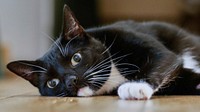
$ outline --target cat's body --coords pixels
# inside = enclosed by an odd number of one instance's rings
[[[200,94],[198,89],[195,88],[199,84],[200,78],[200,67],[199,63],[200,51],[200,38],[185,31],[173,25],[161,22],[147,22],[139,23],[132,21],[123,21],[99,28],[94,28],[86,30],[88,33],[99,40],[107,46],[113,44],[109,51],[112,55],[119,51],[124,52],[122,53],[119,52],[115,57],[119,57],[126,54],[133,53],[125,57],[122,61],[124,63],[131,63],[136,65],[141,69],[133,75],[133,74],[123,76],[127,78],[126,79],[138,82],[142,81],[146,82],[151,83],[151,86],[155,85],[155,90],[156,94]],[[106,43],[104,42],[106,37]],[[120,65],[118,68],[120,69]],[[156,90],[161,89],[158,91]],[[163,81],[166,80],[166,82]]]
[[[200,80],[200,38],[197,37],[175,26],[164,23],[154,22],[139,23],[131,21],[124,21],[101,27],[93,28],[85,30],[81,27],[71,13],[69,8],[65,5],[64,12],[64,20],[63,31],[59,39],[55,41],[50,51],[46,53],[43,57],[35,61],[19,61],[8,63],[8,68],[13,72],[29,81],[40,90],[41,95],[50,96],[88,96],[109,94],[118,93],[119,97],[123,99],[149,99],[154,94],[200,94],[199,88]]]

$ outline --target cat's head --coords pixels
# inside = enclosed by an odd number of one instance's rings
[[[93,37],[86,33],[82,26],[81,26],[73,15],[69,8],[65,5],[64,9],[63,30],[60,36],[54,43],[51,48],[43,57],[38,59],[34,61],[21,60],[12,62],[7,65],[8,69],[19,76],[27,80],[32,84],[39,89],[41,95],[48,96],[89,96],[95,94],[96,90],[97,92],[107,80],[109,76],[112,66],[110,58],[105,46],[99,41],[93,38]]]

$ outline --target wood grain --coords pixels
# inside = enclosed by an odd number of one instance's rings
[[[36,88],[32,87],[29,83],[19,78],[9,80],[4,80],[0,81],[0,112],[199,112],[200,108],[200,96],[154,96],[151,100],[145,101],[127,101],[121,100],[116,96],[107,96],[85,97],[49,97],[44,97],[40,96]]]

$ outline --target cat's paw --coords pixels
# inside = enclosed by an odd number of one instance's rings
[[[142,82],[129,82],[122,84],[118,89],[118,94],[121,99],[128,100],[146,100],[150,99],[153,94],[153,89],[148,83]]]
[[[90,89],[87,85],[86,87],[80,88],[78,91],[77,96],[92,96],[94,93],[92,89]]]

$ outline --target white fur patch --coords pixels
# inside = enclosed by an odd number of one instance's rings
[[[85,87],[84,87],[80,89],[79,90],[77,94],[77,96],[92,96],[94,93],[92,89],[91,89],[87,86]]]
[[[196,89],[200,89],[200,85],[199,83],[196,87]]]
[[[95,92],[96,95],[100,95],[103,94],[108,93],[119,86],[121,84],[127,81],[128,80],[124,78],[117,69],[113,63],[112,63],[111,67],[112,66],[110,75],[108,79],[105,83],[99,90]]]
[[[126,100],[145,100],[150,99],[153,94],[153,90],[151,86],[148,83],[144,82],[129,82],[122,84],[118,89],[118,94],[121,99]]]
[[[190,69],[194,72],[196,73],[200,73],[200,69],[199,64],[194,58],[196,57],[191,55],[193,54],[190,52],[186,52],[182,55],[183,63],[183,67],[189,69]]]

